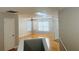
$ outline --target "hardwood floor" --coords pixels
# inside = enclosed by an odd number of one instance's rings
[[[23,38],[20,39],[24,39],[33,38],[43,37],[48,38],[50,43],[50,51],[60,51],[59,44],[58,40],[56,40],[54,35],[50,33],[46,33],[48,34],[32,34]]]
[[[53,44],[52,49],[54,51],[60,51],[60,49],[59,42],[57,40],[53,40],[52,46]]]
[[[60,51],[60,47],[59,42],[60,41],[56,40],[54,35],[50,33],[46,34],[30,34],[32,35],[25,36],[19,39],[24,39],[33,38],[44,37],[49,39],[50,45],[50,50],[48,51]],[[11,49],[7,51],[17,51],[17,49],[15,48],[13,48]]]
[[[59,51],[59,43],[58,42],[53,35],[51,37],[50,35],[52,34],[49,33],[47,34],[32,34],[32,35],[33,38],[38,37],[45,37],[49,39],[50,45],[50,51]]]

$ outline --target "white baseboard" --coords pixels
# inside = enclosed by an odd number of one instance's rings
[[[61,39],[59,39],[61,43],[65,50],[66,51],[68,51],[66,47]]]

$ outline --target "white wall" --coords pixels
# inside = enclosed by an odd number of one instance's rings
[[[19,36],[23,36],[28,35],[30,31],[26,30],[30,27],[26,25],[28,24],[27,23],[30,19],[25,16],[27,15],[18,15],[19,19],[18,17],[19,24],[18,22],[19,26]]]
[[[3,16],[0,12],[0,51],[3,51],[4,49],[4,23]]]
[[[52,19],[50,20],[52,20],[50,25],[53,25],[51,26],[50,27],[51,30],[49,31],[51,31],[55,34],[55,38],[58,39],[59,39],[59,23],[58,14],[58,10],[52,10],[49,12],[47,13],[52,16]]]
[[[53,30],[54,34],[55,34],[55,38],[58,39],[59,39],[59,22],[58,17],[53,17],[53,23],[52,21],[53,25],[53,28],[52,26]]]
[[[67,49],[68,50],[78,50],[79,52],[79,46],[78,48],[79,42],[79,8],[75,8],[74,7],[70,8],[65,8],[59,12],[59,27],[60,37]]]

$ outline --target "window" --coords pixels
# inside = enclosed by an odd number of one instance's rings
[[[27,31],[31,31],[31,25],[32,27],[31,21],[27,21],[26,25],[27,29]]]
[[[47,21],[43,22],[45,21],[41,22],[38,22],[38,30],[41,31],[49,31],[49,22]]]

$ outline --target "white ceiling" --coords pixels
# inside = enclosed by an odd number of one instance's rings
[[[10,10],[17,11],[20,13],[29,13],[42,12],[49,12],[53,10],[54,11],[61,10],[63,8],[59,7],[0,7],[0,12],[4,12],[5,14],[5,12]]]

